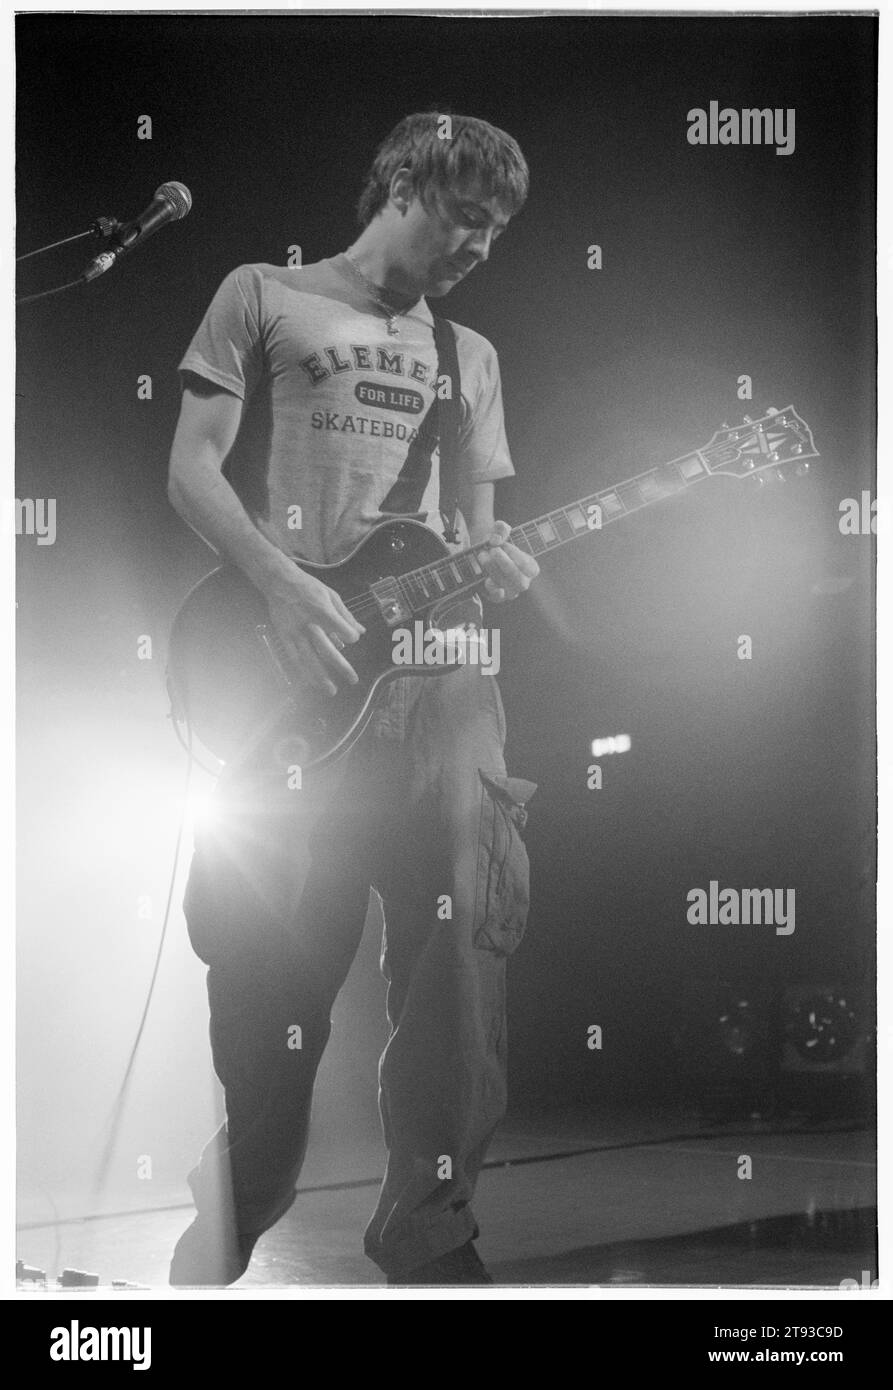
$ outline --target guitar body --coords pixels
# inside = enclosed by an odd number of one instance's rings
[[[303,771],[323,766],[346,753],[359,737],[374,710],[377,697],[390,681],[405,675],[446,675],[461,664],[426,666],[398,665],[393,662],[393,626],[411,626],[419,616],[389,625],[370,591],[372,585],[442,559],[450,553],[444,541],[422,522],[402,519],[379,523],[344,561],[329,566],[300,562],[300,567],[336,591],[345,602],[366,599],[358,616],[366,631],[357,643],[347,645],[344,654],[359,675],[358,685],[340,687],[336,696],[299,697],[289,683],[290,671],[271,625],[265,599],[237,568],[225,566],[212,572],[192,589],[175,617],[169,646],[168,681],[175,717],[185,719],[191,732],[217,757],[227,763],[246,755],[264,736],[275,735],[283,762],[298,764]],[[457,598],[429,608],[425,620],[435,626],[445,607],[456,608]],[[465,596],[462,615],[467,619],[470,600]]]

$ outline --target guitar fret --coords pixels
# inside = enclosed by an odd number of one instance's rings
[[[705,476],[709,471],[703,459],[699,453],[695,452],[689,456],[674,461],[668,466],[675,469],[685,484],[694,479]]]
[[[530,548],[531,554],[535,556],[541,554],[548,547],[543,537],[537,522],[533,521],[525,524],[524,531],[529,531],[532,533],[527,536],[528,543]]]
[[[611,490],[604,493],[598,494],[597,503],[601,507],[603,519],[610,520],[617,516],[625,513],[626,509],[623,501],[616,491]]]
[[[575,532],[564,510],[565,509],[550,513],[550,520],[553,524],[557,536],[560,541],[565,541],[570,539],[574,536]]]
[[[638,485],[635,481],[629,481],[617,486],[616,492],[626,511],[636,510],[644,504]]]
[[[684,481],[674,461],[661,466],[648,475],[648,494],[649,500],[660,500],[674,495],[683,489]]]
[[[645,476],[638,485],[641,496],[647,501],[656,501],[668,495],[667,489],[661,482],[660,478],[652,473]]]
[[[395,577],[395,582],[399,597],[403,600],[404,605],[411,611],[416,606],[416,602],[413,597],[412,592],[412,584],[411,575],[406,575]]]
[[[526,553],[533,555],[533,548],[531,539],[527,534],[524,526],[513,529],[509,538],[510,542]]]
[[[427,596],[424,592],[419,579],[414,575],[410,573],[402,577],[401,585],[408,600],[410,608],[415,609],[422,606]],[[421,604],[419,597],[421,593]]]

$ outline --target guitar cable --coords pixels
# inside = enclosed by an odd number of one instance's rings
[[[156,985],[169,925],[174,891],[178,874],[184,834],[189,813],[189,802],[194,768],[198,766],[210,776],[217,776],[194,752],[191,724],[185,709],[182,716],[188,733],[185,741],[180,730],[175,704],[172,699],[171,718],[177,737],[187,756],[182,809],[177,831],[162,923],[151,976],[140,1018],[121,1081],[105,1122],[106,1136],[92,1182],[92,1207],[97,1204],[105,1185],[119,1135],[130,1084]],[[57,1274],[61,1256],[60,1226],[70,1224],[72,1219],[60,1218],[53,1195],[44,1187],[44,1193],[53,1210],[54,1219],[51,1223],[55,1239],[54,1262]],[[96,1219],[99,1213],[85,1219]],[[86,1218],[79,1217],[72,1220],[80,1221]]]
[[[191,725],[186,715],[187,741],[184,741],[172,713],[177,736],[187,754],[187,760],[182,809],[177,832],[160,934],[151,976],[139,1023],[119,1087],[110,1109],[106,1124],[107,1133],[93,1183],[93,1198],[95,1203],[104,1187],[119,1134],[128,1091],[139,1047],[144,1031],[157,980],[169,925],[174,891],[179,868],[183,838],[189,813],[189,802],[194,766],[198,766],[213,775],[195,755]]]
[[[92,1182],[90,1205],[95,1207],[105,1186],[119,1133],[139,1046],[143,1035],[156,984],[167,934],[183,839],[188,813],[193,771],[195,765],[203,766],[193,753],[191,727],[187,718],[188,743],[181,742],[188,753],[183,799],[183,806],[178,827],[163,919],[151,977],[139,1022],[118,1090],[111,1105],[105,1124],[106,1135]],[[59,1226],[86,1219],[82,1217],[70,1219],[60,1218],[52,1194],[43,1189],[53,1209],[55,1218],[51,1224],[55,1235],[55,1260],[57,1268],[61,1257]]]
[[[831,1125],[807,1119],[806,1123],[760,1129],[729,1122],[729,1126],[671,1133],[634,1139],[584,1145],[580,1148],[558,1149],[539,1154],[520,1154],[515,1157],[488,1159],[482,1164],[482,1171],[517,1168],[602,1154],[638,1151],[682,1144],[745,1138],[821,1137],[835,1135],[872,1133],[869,1121],[858,1119]],[[110,1212],[88,1212],[75,1216],[58,1218],[53,1226],[65,1226],[120,1218],[125,1216],[146,1215],[190,1209],[191,1203],[177,1202]],[[381,1186],[382,1173],[366,1177],[313,1184],[296,1188],[298,1195],[338,1192]],[[23,1231],[45,1229],[49,1223],[40,1221],[23,1222],[18,1229]],[[840,1161],[832,1159],[809,1159],[832,1164]]]
[[[169,716],[171,720],[176,738],[186,753],[193,766],[197,766],[209,776],[215,779],[219,774],[219,770],[210,769],[197,755],[192,747],[192,733],[187,714],[184,713],[182,720],[186,725],[188,732],[188,743],[183,737],[180,727],[180,720],[173,708]]]

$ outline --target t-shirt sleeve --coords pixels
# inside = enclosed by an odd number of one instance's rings
[[[505,430],[500,371],[496,350],[485,340],[480,340],[484,347],[475,377],[477,387],[460,431],[459,444],[459,467],[462,474],[473,482],[486,482],[514,476],[515,472],[512,462]]]
[[[257,266],[239,266],[226,276],[216,293],[178,368],[182,381],[184,372],[194,373],[228,390],[244,401],[248,400],[259,378],[262,366],[261,307],[262,276]]]

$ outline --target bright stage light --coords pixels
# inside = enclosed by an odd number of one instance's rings
[[[209,787],[194,788],[190,790],[185,802],[186,828],[192,833],[210,828],[215,822],[217,815],[217,809],[212,797],[213,788]]]
[[[631,747],[630,735],[622,734],[601,739],[593,739],[591,746],[592,755],[598,757],[627,752]]]

